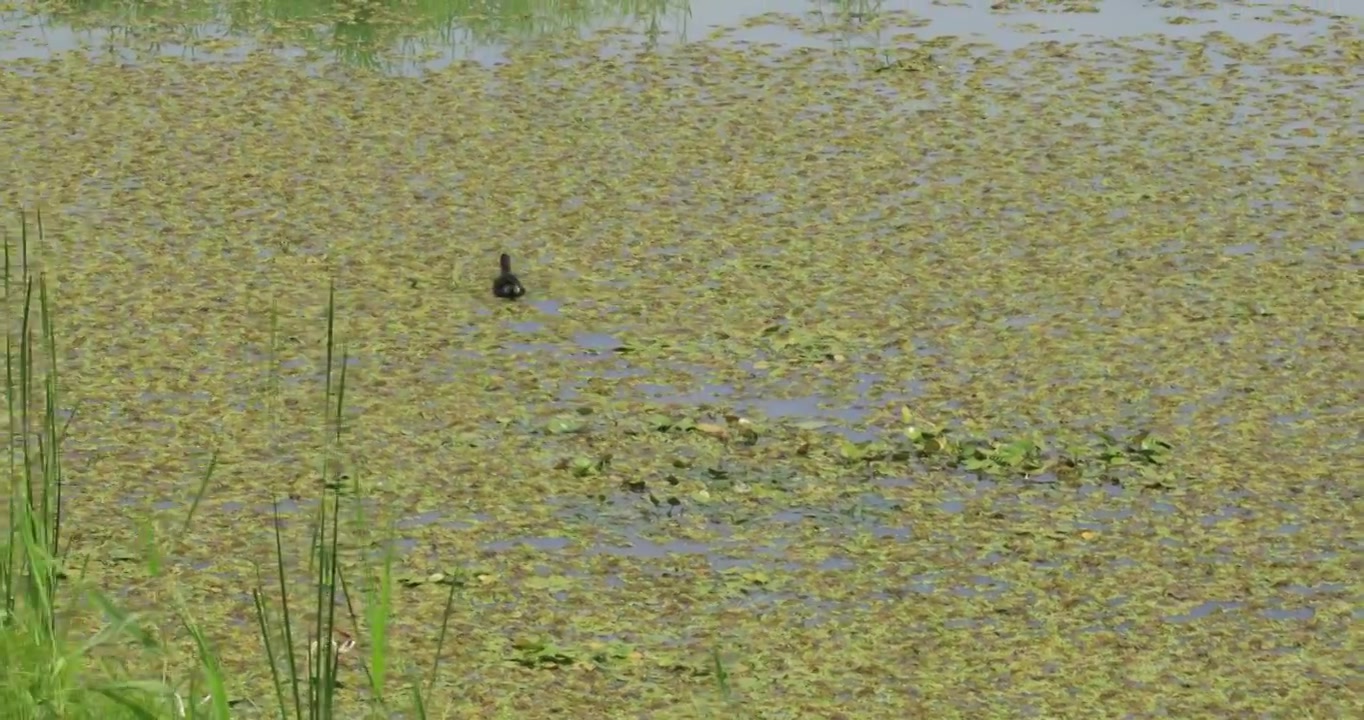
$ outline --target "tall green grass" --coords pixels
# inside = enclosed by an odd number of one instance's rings
[[[6,523],[0,555],[0,663],[0,716],[7,718],[148,717],[128,707],[156,706],[158,696],[167,696],[160,684],[108,679],[88,669],[93,651],[108,643],[130,639],[147,645],[152,639],[138,627],[135,616],[121,611],[99,590],[84,589],[83,596],[105,611],[108,622],[90,638],[71,638],[59,608],[74,606],[71,580],[63,566],[62,504],[64,480],[61,445],[71,419],[61,421],[61,398],[50,299],[44,276],[29,273],[29,226],[21,213],[19,245],[15,249],[5,237],[3,286],[6,329],[5,348],[8,479]]]
[[[18,720],[26,718],[229,718],[234,714],[230,675],[177,592],[172,612],[195,646],[197,664],[182,678],[135,679],[107,658],[131,651],[149,653],[174,668],[166,642],[144,628],[141,615],[121,608],[106,594],[81,582],[81,574],[63,568],[70,552],[63,533],[63,439],[78,415],[65,412],[61,394],[53,302],[44,273],[31,271],[30,249],[43,243],[42,215],[37,215],[32,239],[27,215],[21,211],[17,248],[4,238],[5,367],[9,473],[6,524],[0,536],[0,718]],[[259,569],[253,595],[262,652],[275,688],[274,714],[282,718],[318,720],[336,717],[339,657],[356,647],[338,638],[363,632],[361,664],[369,692],[368,714],[388,717],[391,702],[385,691],[393,667],[387,655],[387,630],[393,606],[393,557],[388,553],[376,567],[359,567],[353,588],[338,559],[343,504],[340,478],[332,459],[345,438],[346,356],[336,341],[334,287],[328,297],[323,418],[322,493],[312,528],[308,583],[314,592],[303,598],[290,598],[281,523],[276,503],[274,573]],[[445,605],[445,616],[425,692],[419,678],[409,677],[410,695],[404,702],[418,718],[426,718],[454,598],[453,585]],[[90,637],[75,637],[66,619],[72,608],[88,605],[101,611],[102,627]],[[168,544],[156,538],[156,522],[144,521],[146,572],[160,577]],[[188,533],[202,500],[210,493],[218,455],[214,453],[175,535]],[[352,589],[364,599],[363,624],[350,603]],[[363,489],[356,477],[345,494],[359,499]],[[312,623],[300,621],[299,607],[311,609]]]

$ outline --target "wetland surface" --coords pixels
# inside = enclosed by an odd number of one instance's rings
[[[221,652],[237,697],[272,697],[250,595],[275,552],[274,501],[285,521],[285,565],[306,579],[310,525],[326,474],[342,486],[342,564],[359,574],[389,548],[399,577],[389,638],[399,684],[431,664],[450,582],[459,587],[431,703],[451,717],[1348,717],[1364,704],[1361,658],[1364,456],[1363,32],[1356,17],[1275,5],[1241,7],[1234,23],[1217,3],[1175,3],[1132,34],[1000,31],[1000,24],[1097,23],[1109,10],[1026,1],[1016,9],[942,8],[949,32],[926,14],[817,5],[703,34],[532,33],[488,50],[400,52],[391,63],[351,62],[333,46],[280,52],[289,37],[254,29],[221,58],[166,55],[195,43],[173,23],[81,47],[37,49],[28,18],[70,18],[44,4],[0,34],[0,197],[8,243],[18,246],[20,207],[44,222],[27,260],[49,283],[64,396],[67,565],[162,626],[174,665],[196,663],[169,613],[177,592]],[[322,448],[328,284],[336,284],[336,332],[348,356],[342,444]],[[144,526],[181,519],[214,452],[216,469],[190,530],[166,550],[164,577],[146,573]],[[513,304],[488,291],[504,250],[530,293]],[[341,702],[357,714],[368,698],[344,661]],[[134,671],[163,672],[128,652]],[[83,632],[100,618],[74,613]]]

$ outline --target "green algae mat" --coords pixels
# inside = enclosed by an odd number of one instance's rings
[[[48,282],[65,402],[75,413],[65,439],[67,565],[145,617],[171,648],[167,666],[108,650],[109,658],[149,677],[195,667],[193,644],[172,617],[187,606],[221,656],[242,714],[268,713],[272,682],[255,623],[251,588],[270,585],[278,507],[286,566],[303,582],[315,503],[340,492],[342,567],[359,579],[387,552],[395,564],[389,695],[420,682],[441,717],[1350,717],[1364,706],[1360,635],[1364,468],[1364,224],[1361,213],[1364,34],[1339,19],[1309,40],[1242,41],[1214,30],[1198,42],[1157,37],[1000,47],[953,38],[899,38],[899,49],[877,54],[706,42],[641,53],[602,52],[608,40],[546,40],[492,67],[465,63],[410,78],[294,64],[260,52],[223,65],[161,59],[133,65],[67,54],[0,65],[0,203],[12,249],[27,209],[30,263]],[[329,283],[347,375],[340,444],[322,443]],[[215,469],[188,531],[165,550],[162,576],[146,572],[147,527],[175,530],[211,460]],[[354,655],[342,657],[339,702],[353,718],[375,708]],[[515,304],[493,298],[489,286],[504,250],[530,292]],[[74,607],[71,622],[93,632],[100,615]]]

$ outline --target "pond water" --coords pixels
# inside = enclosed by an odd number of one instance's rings
[[[1364,192],[1360,9],[1349,3],[1022,2],[764,3],[565,4],[557,9],[181,4],[173,8],[25,3],[0,18],[0,201],[12,264],[7,306],[16,343],[25,268],[50,289],[60,377],[68,563],[169,627],[171,589],[191,607],[231,669],[234,697],[272,697],[254,628],[251,591],[276,557],[276,521],[290,581],[306,592],[317,509],[339,502],[343,564],[360,585],[390,556],[397,579],[389,639],[402,683],[429,669],[443,626],[452,632],[431,697],[450,716],[904,716],[1014,713],[1048,718],[1107,709],[1127,716],[1349,714],[1362,679],[1350,629],[1360,620],[1364,446]],[[529,295],[509,303],[488,292],[500,252],[510,252]],[[163,545],[167,576],[146,573],[148,527]],[[371,695],[345,690],[343,702],[374,709]]]
[[[199,12],[129,10],[115,3],[89,5],[87,12],[42,13],[18,8],[0,15],[0,59],[36,58],[69,51],[114,52],[130,60],[145,52],[210,61],[237,60],[262,49],[291,59],[330,49],[327,59],[371,63],[395,73],[412,74],[467,60],[490,64],[502,60],[520,44],[546,34],[616,32],[632,43],[668,46],[701,40],[771,44],[785,47],[874,48],[895,44],[897,35],[911,29],[924,36],[974,37],[1013,50],[1041,39],[1065,42],[1160,35],[1167,38],[1197,39],[1213,28],[1244,41],[1258,41],[1269,35],[1308,37],[1323,30],[1333,18],[1359,20],[1364,14],[1357,4],[1336,0],[1309,2],[1271,2],[1099,0],[1095,2],[960,0],[948,2],[830,2],[823,0],[771,0],[758,7],[718,0],[683,2],[665,0],[631,5],[601,2],[566,10],[549,5],[526,12],[489,8],[460,12],[457,6],[431,6],[429,15],[415,11],[394,20],[404,31],[400,40],[385,32],[345,32],[344,9],[311,8],[316,24],[308,36],[314,43],[287,40],[288,10],[245,12],[235,23],[225,22],[227,13],[209,2]],[[154,33],[138,27],[139,17],[149,13],[161,23]],[[257,36],[258,25],[279,33],[266,40]]]

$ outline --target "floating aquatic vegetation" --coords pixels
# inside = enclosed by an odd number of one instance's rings
[[[355,592],[357,659],[385,633],[396,679],[424,689],[451,716],[700,716],[713,700],[772,714],[984,715],[1001,706],[1042,715],[1153,708],[1169,714],[1349,713],[1350,626],[1356,619],[1360,313],[1357,28],[1324,17],[1316,35],[1249,40],[1226,34],[998,46],[970,39],[902,37],[881,53],[705,43],[604,57],[606,39],[531,42],[495,68],[466,63],[412,77],[306,66],[254,53],[233,64],[92,62],[72,55],[2,68],[0,203],[42,208],[46,232],[28,259],[48,275],[64,394],[80,411],[65,437],[67,559],[191,649],[143,663],[109,650],[147,676],[198,667],[194,648],[163,602],[172,578],[226,668],[231,697],[268,697],[273,689],[250,618],[258,559],[282,550],[286,572],[307,572],[317,497],[337,503],[335,562],[346,578],[392,548],[392,614],[380,630],[365,610],[383,599]],[[328,306],[324,288],[336,281],[335,332],[348,339],[346,407],[319,424]],[[158,556],[164,581],[140,570],[152,544],[134,521],[194,507],[194,525]],[[488,295],[489,258],[505,250],[534,269],[532,293],[511,304]],[[338,703],[364,714],[363,669],[346,665]],[[216,482],[196,500],[209,461]],[[341,427],[346,443],[320,448]]]

